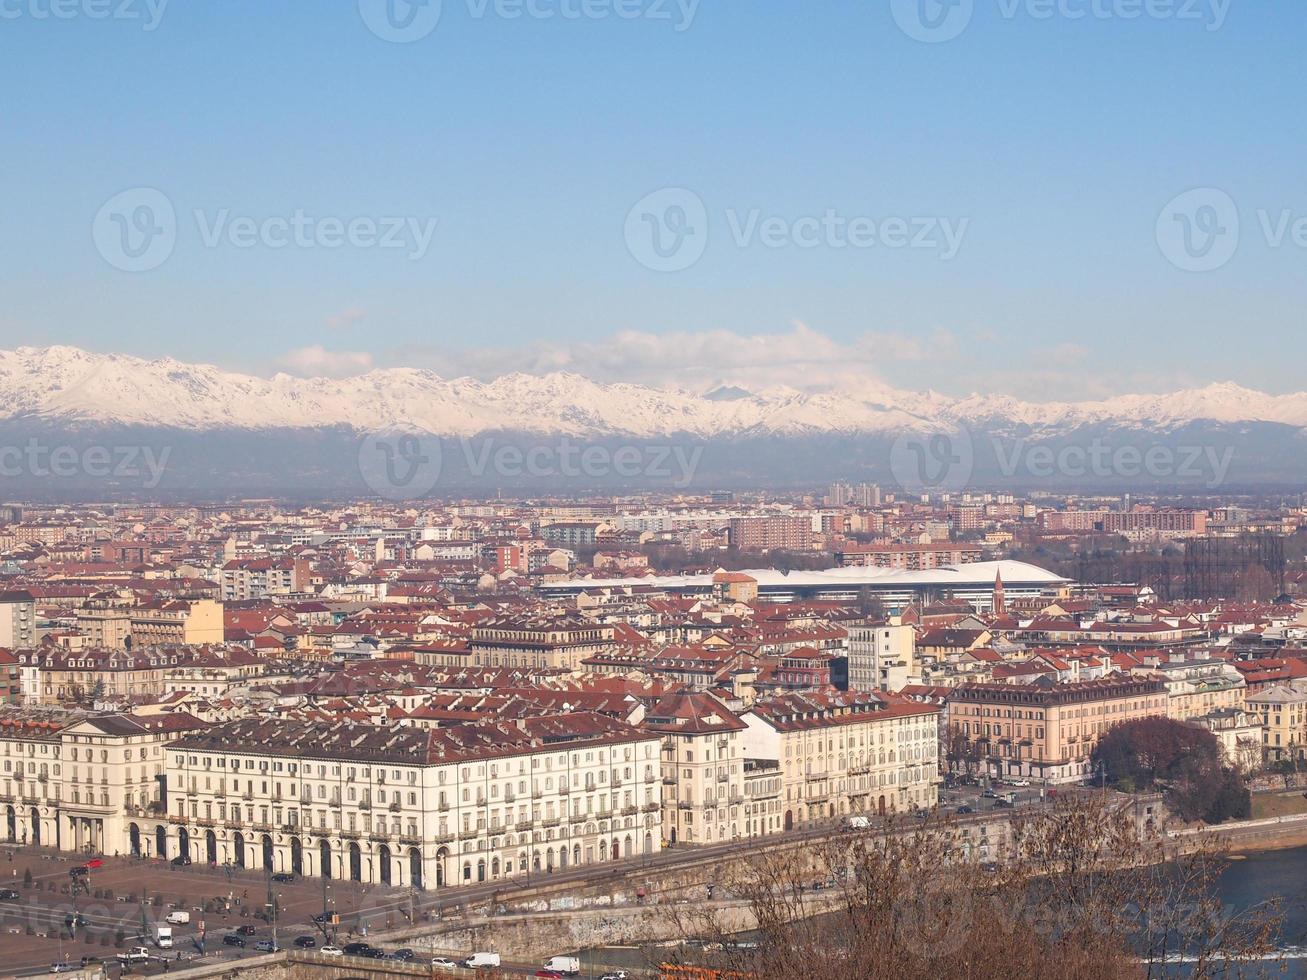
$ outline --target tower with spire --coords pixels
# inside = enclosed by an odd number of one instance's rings
[[[996,615],[1001,615],[1005,613],[1005,605],[1004,588],[1001,576],[1001,569],[996,570],[996,576],[993,588],[992,605],[992,612]]]

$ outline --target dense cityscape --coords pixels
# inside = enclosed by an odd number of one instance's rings
[[[4,506],[1,530],[0,657],[5,705],[0,711],[0,836],[16,869],[36,852],[97,877],[116,860],[142,888],[193,889],[168,876],[210,873],[209,891],[248,894],[318,879],[313,922],[284,910],[279,937],[298,926],[301,947],[333,949],[342,929],[360,935],[475,893],[571,872],[582,883],[673,856],[707,883],[722,854],[914,816],[993,821],[1122,775],[1097,749],[1106,733],[1156,718],[1182,724],[1220,748],[1211,788],[1235,784],[1222,800],[1145,796],[1158,822],[1251,817],[1250,787],[1285,790],[1307,762],[1307,602],[1297,597],[1307,566],[1292,556],[1307,512],[1296,506],[1190,508],[1130,500],[970,493],[916,496],[839,483],[806,495],[731,494],[570,500],[366,501],[312,508],[248,500],[221,505]],[[217,912],[200,902],[188,924],[165,928],[168,950],[234,956]],[[51,922],[26,949],[100,942],[109,932]],[[1087,560],[1118,568],[1175,568],[1155,580],[1079,580],[1072,571]],[[326,884],[406,898],[336,909]],[[967,860],[984,864],[1004,859],[998,834],[966,842]],[[72,896],[15,889],[9,901],[56,909]],[[145,962],[159,958],[157,930],[148,931]],[[1221,592],[1187,596],[1186,582]]]

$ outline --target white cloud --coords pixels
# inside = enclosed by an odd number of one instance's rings
[[[600,341],[580,341],[561,344],[541,342],[525,347],[406,352],[402,364],[417,357],[447,377],[463,374],[486,379],[513,372],[533,374],[572,372],[602,382],[630,382],[701,390],[722,383],[753,389],[779,385],[807,389],[832,388],[878,381],[897,364],[947,360],[958,355],[958,342],[950,332],[941,330],[924,337],[884,332],[866,332],[851,342],[839,341],[796,321],[788,332],[747,335],[725,330],[697,332],[675,331],[658,334],[627,330]]]
[[[329,328],[335,330],[345,330],[354,326],[365,317],[365,312],[357,307],[349,307],[337,313],[327,316],[326,323]]]
[[[373,357],[370,353],[355,351],[329,351],[321,345],[312,345],[287,351],[277,360],[280,366],[291,373],[307,377],[344,377],[365,372],[373,367]]]

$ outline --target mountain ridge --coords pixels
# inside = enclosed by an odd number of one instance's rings
[[[379,368],[347,378],[304,378],[283,373],[262,377],[164,357],[155,359],[89,352],[69,345],[0,350],[0,420],[35,419],[46,421],[168,427],[195,431],[351,428],[357,431],[404,429],[455,437],[505,430],[585,436],[628,436],[642,438],[681,434],[707,438],[910,432],[979,425],[988,430],[1054,435],[1093,425],[1168,430],[1198,421],[1228,424],[1268,422],[1307,429],[1307,392],[1273,396],[1225,381],[1164,394],[1123,394],[1098,401],[1031,402],[1005,395],[950,396],[899,389],[871,380],[864,389],[807,392],[781,387],[753,390],[726,384],[706,393],[621,382],[601,383],[573,373],[507,374],[486,382],[469,377],[446,378],[433,371],[409,367]]]

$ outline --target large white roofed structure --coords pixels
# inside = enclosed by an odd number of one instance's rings
[[[965,599],[981,610],[989,608],[995,581],[1000,574],[1007,600],[1040,594],[1064,584],[1067,580],[1046,569],[1019,561],[997,561],[959,564],[920,572],[876,567],[837,567],[825,570],[784,572],[774,569],[754,569],[741,572],[756,579],[760,599],[779,603],[811,598],[852,602],[867,594],[878,597],[891,611],[912,603],[951,597]],[[685,595],[709,594],[712,590],[712,574],[610,579],[582,579],[541,584],[538,591],[546,595],[567,595],[603,589],[636,589]]]

